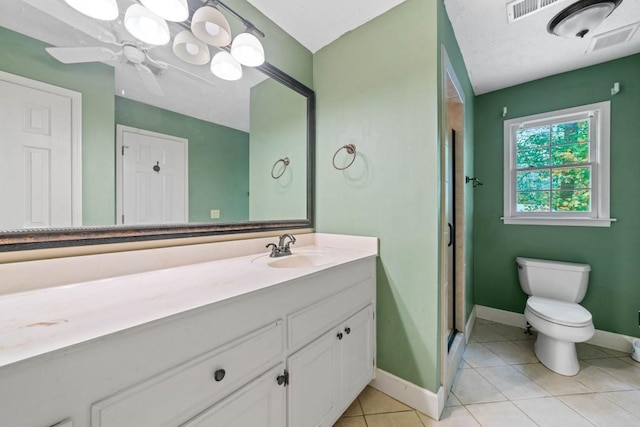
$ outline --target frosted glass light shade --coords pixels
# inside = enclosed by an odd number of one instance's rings
[[[186,0],[141,0],[141,3],[148,9],[165,20],[173,22],[181,22],[187,20],[189,16],[189,8]]]
[[[211,62],[211,72],[216,76],[222,79],[231,81],[238,80],[242,77],[242,67],[227,51],[221,51],[214,56]]]
[[[185,62],[196,65],[203,65],[209,62],[210,58],[210,54],[208,46],[200,40],[195,37],[190,31],[186,30],[177,34],[174,39],[173,46],[173,51],[176,56]]]
[[[229,45],[231,42],[231,32],[229,23],[222,13],[214,7],[209,6],[205,6],[198,9],[194,14],[191,20],[191,30],[196,37],[202,41],[210,45],[220,47]]]
[[[116,0],[96,0],[92,1],[80,0],[64,0],[68,5],[83,14],[92,18],[100,20],[109,21],[115,20],[119,15],[119,9]]]
[[[125,14],[124,23],[125,27],[130,34],[142,42],[152,45],[166,45],[170,40],[170,32],[167,23],[161,18],[150,11],[140,4],[133,4],[127,10]]]
[[[582,0],[571,5],[563,10],[550,21],[547,28],[548,32],[562,37],[571,38],[577,37],[582,38],[601,24],[613,11],[621,2],[621,0]]]
[[[252,67],[258,66],[263,64],[265,60],[264,48],[258,39],[253,34],[247,33],[242,33],[237,36],[232,43],[231,54],[240,64]]]

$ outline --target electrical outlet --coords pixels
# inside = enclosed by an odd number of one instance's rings
[[[210,218],[213,219],[219,219],[220,217],[220,210],[210,210]]]

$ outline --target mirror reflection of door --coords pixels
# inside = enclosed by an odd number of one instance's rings
[[[188,141],[185,139],[129,127],[117,125],[118,173],[118,218],[119,224],[145,224],[184,223],[188,221],[188,206],[187,151]]]
[[[0,78],[0,201],[0,229],[12,229],[81,226],[81,202],[79,192],[74,192],[74,178],[80,190],[79,171],[73,169],[74,157],[79,159],[79,147],[74,142],[75,135],[74,122],[80,119],[74,117],[74,102],[80,103],[81,94],[6,73],[1,73]]]
[[[447,302],[447,312],[446,321],[449,344],[455,331],[455,238],[455,218],[454,191],[455,185],[454,181],[455,143],[456,133],[454,129],[451,129],[451,137],[447,140],[445,150],[445,214],[447,225],[445,232],[446,245],[445,274],[445,286]]]

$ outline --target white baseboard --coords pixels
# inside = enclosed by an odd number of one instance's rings
[[[474,305],[471,312],[469,317],[465,326],[464,334],[465,338],[465,343],[468,344],[469,342],[470,336],[473,329],[474,328],[477,316],[477,312],[476,307],[478,307]]]
[[[435,420],[439,420],[445,404],[445,394],[444,389],[441,385],[436,394],[385,371],[377,369],[375,378],[370,384],[370,386],[417,410],[427,415]]]
[[[474,305],[474,309],[478,318],[517,327],[525,328],[526,324],[526,320],[523,314],[478,305]],[[631,353],[632,345],[632,341],[636,338],[629,336],[596,329],[594,335],[587,343],[628,353]]]

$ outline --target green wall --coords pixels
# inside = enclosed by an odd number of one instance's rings
[[[115,131],[113,126],[114,118],[114,73],[113,68],[103,64],[87,64],[63,65],[46,53],[45,49],[48,45],[39,41],[0,27],[0,70],[72,90],[82,93],[82,142],[83,174],[82,185],[83,207],[83,225],[107,225],[115,223]]]
[[[250,123],[250,220],[288,219],[303,219],[307,217],[306,205],[307,195],[307,99],[303,96],[278,82],[269,79],[251,88]],[[276,161],[287,156],[291,162],[279,179],[273,179],[271,173]],[[275,174],[281,173],[282,162],[276,167]]]
[[[463,155],[463,176],[474,177],[474,94],[467,70],[452,27],[444,6],[444,1],[438,1],[438,44],[444,48],[455,73],[464,95],[464,130],[463,145],[455,147],[456,151],[462,149]],[[473,254],[474,250],[473,239],[474,190],[471,184],[464,186],[464,193],[462,199],[464,203],[464,228],[465,266],[464,272],[456,272],[456,274],[464,274],[465,280],[465,320],[469,316],[473,308]],[[442,72],[443,68],[442,55],[439,55],[438,78],[439,86],[438,99],[442,99]],[[439,135],[441,131],[442,117],[443,112],[441,107],[438,115]]]
[[[117,96],[115,123],[188,139],[189,187],[189,222],[216,222],[245,221],[249,219],[249,135],[245,132],[148,105]],[[220,219],[210,220],[210,212],[213,208],[220,210]]]
[[[318,232],[374,236],[380,238],[380,255],[377,268],[377,330],[378,346],[377,363],[380,368],[435,392],[440,385],[438,259],[439,200],[438,157],[438,95],[437,0],[409,0],[349,33],[317,52],[314,57],[314,83],[317,99],[316,217]],[[359,154],[353,166],[342,173],[331,166],[334,152],[346,143],[355,143]]]
[[[475,161],[476,175],[486,184],[477,190],[475,204],[475,303],[482,305],[522,313],[527,299],[519,286],[514,261],[516,255],[585,263],[592,265],[588,291],[583,304],[592,314],[597,329],[639,337],[637,314],[640,309],[640,289],[638,285],[637,258],[640,251],[640,198],[636,189],[640,174],[636,159],[640,158],[640,143],[637,130],[640,107],[640,54],[489,93],[476,98],[475,117],[477,147]],[[507,119],[592,103],[611,100],[611,216],[618,219],[610,228],[504,225],[499,219],[503,212],[503,128],[502,107],[508,107]],[[621,92],[611,97],[610,90],[614,82],[620,82]]]

